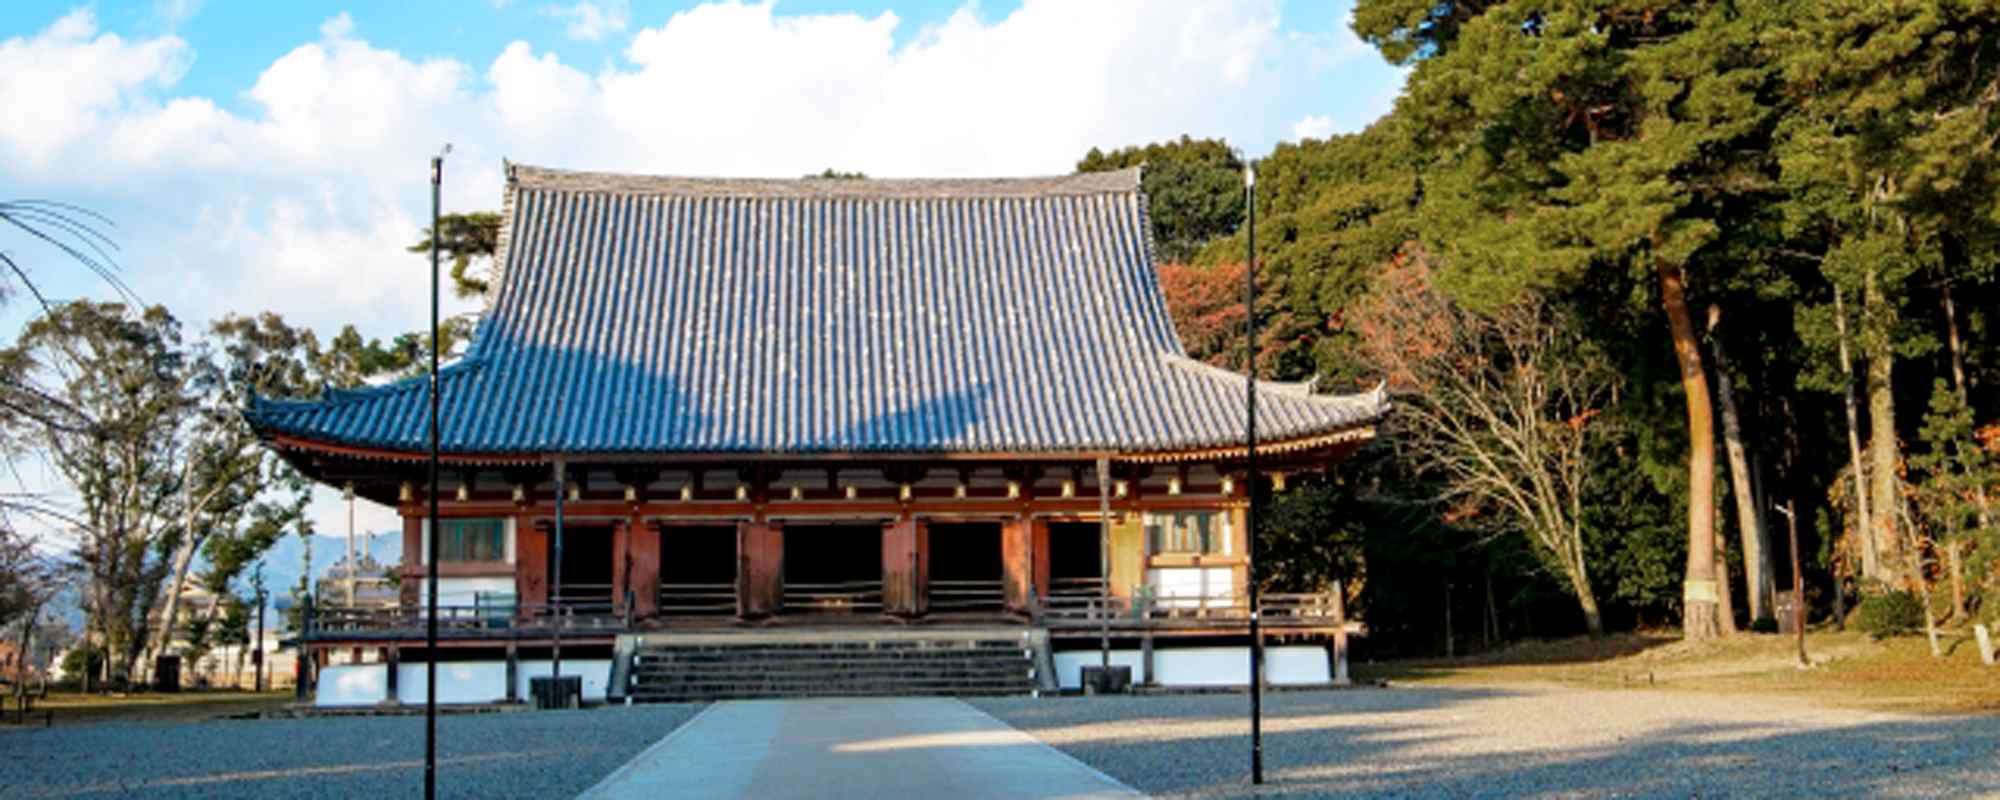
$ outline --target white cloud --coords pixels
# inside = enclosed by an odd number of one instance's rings
[[[1004,17],[983,20],[968,7],[911,35],[893,13],[786,15],[768,3],[717,2],[696,6],[632,34],[621,53],[600,65],[575,65],[525,40],[475,60],[413,56],[374,45],[344,12],[261,70],[239,96],[209,97],[175,92],[195,50],[173,34],[131,39],[101,30],[89,10],[71,13],[38,32],[0,43],[0,184],[113,213],[129,276],[144,297],[170,305],[192,328],[224,312],[270,309],[324,330],[349,322],[382,337],[419,326],[428,296],[422,260],[404,251],[428,217],[427,160],[448,140],[457,148],[447,166],[446,210],[493,208],[502,189],[501,159],[578,168],[707,175],[795,176],[833,167],[883,176],[1066,173],[1091,146],[1119,146],[1192,134],[1258,147],[1288,135],[1350,127],[1359,108],[1301,120],[1295,98],[1317,90],[1352,58],[1373,57],[1346,33],[1300,36],[1283,30],[1276,0],[1095,1],[1026,0]],[[627,30],[625,3],[593,3],[600,38]]]
[[[568,21],[565,31],[568,37],[575,40],[596,42],[625,30],[629,21],[629,0],[604,0],[600,3],[589,0],[582,0],[573,5],[565,7],[549,7],[542,10],[544,14]]]
[[[199,13],[203,4],[203,0],[155,0],[154,7],[154,14],[170,28],[178,25],[191,19]]]
[[[328,39],[344,39],[351,35],[355,27],[355,23],[349,13],[343,11],[322,23],[319,29],[322,37]]]
[[[1318,139],[1323,139],[1333,134],[1335,130],[1335,124],[1330,115],[1310,115],[1301,119],[1292,126],[1292,136],[1293,140]]]
[[[46,168],[73,143],[134,117],[157,113],[157,107],[149,98],[149,91],[170,88],[181,78],[193,58],[192,50],[178,37],[168,36],[132,43],[114,34],[97,32],[95,15],[82,8],[63,17],[32,38],[13,37],[0,43],[0,109],[0,153],[33,168]]]

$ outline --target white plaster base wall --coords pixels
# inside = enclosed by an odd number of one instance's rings
[[[376,705],[386,696],[385,664],[368,664],[332,665],[321,668],[313,703],[319,707],[347,707]]]
[[[506,697],[506,663],[497,661],[439,662],[439,702],[443,704],[475,704],[503,702]],[[320,707],[348,707],[377,705],[387,696],[386,664],[329,665],[322,669],[314,703]],[[604,702],[611,663],[608,659],[567,660],[563,661],[563,674],[583,676],[583,698],[585,702]],[[420,705],[426,701],[426,664],[419,662],[399,664],[398,701],[403,704]],[[516,696],[523,702],[529,701],[529,678],[550,675],[551,666],[549,661],[521,661]]]
[[[1100,651],[1062,651],[1054,654],[1055,666],[1059,686],[1067,691],[1082,688],[1081,671],[1084,666],[1096,667],[1102,663]],[[1144,683],[1145,679],[1140,651],[1115,649],[1109,654],[1112,666],[1126,666],[1132,669],[1132,680],[1136,683]]]
[[[1163,686],[1195,687],[1206,686],[1241,686],[1249,684],[1248,647],[1210,647],[1199,648],[1155,649],[1154,655],[1155,676],[1145,676],[1139,650],[1111,650],[1111,664],[1131,666],[1135,683],[1151,682]],[[1332,679],[1327,652],[1322,646],[1267,646],[1265,667],[1268,685],[1308,685],[1329,683]],[[1081,689],[1081,667],[1098,665],[1102,660],[1099,651],[1080,650],[1055,653],[1058,684],[1064,689]]]
[[[565,676],[582,675],[582,698],[584,702],[595,703],[604,701],[612,663],[609,659],[585,660],[573,660],[565,658],[561,667]],[[533,677],[545,677],[551,674],[551,664],[547,661],[523,661],[520,665],[518,695],[525,700],[531,699],[529,679]]]

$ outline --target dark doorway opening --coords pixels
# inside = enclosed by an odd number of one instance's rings
[[[879,613],[882,607],[882,525],[787,524],[783,529],[784,611],[788,613]]]
[[[1104,588],[1102,534],[1100,524],[1093,522],[1052,522],[1048,524],[1049,536],[1049,565],[1050,582],[1049,593],[1051,597],[1099,596]]]
[[[1003,566],[1001,527],[1000,523],[933,523],[928,526],[929,562],[929,608],[934,612],[996,612],[1004,609]]]
[[[659,613],[668,616],[726,616],[736,614],[736,581],[738,568],[737,531],[736,526],[694,526],[666,525],[661,528]]]
[[[561,561],[551,560],[550,582],[552,602],[571,607],[579,614],[610,613],[613,601],[614,563],[613,530],[610,525],[585,524],[564,526]],[[561,587],[557,589],[555,569],[560,569]]]

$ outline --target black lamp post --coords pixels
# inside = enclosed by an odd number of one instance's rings
[[[426,548],[428,592],[426,622],[426,703],[424,788],[426,800],[436,798],[437,682],[440,530],[438,501],[439,475],[440,351],[443,345],[440,323],[439,221],[442,168],[444,157],[452,151],[447,143],[441,153],[431,159],[432,222],[430,240],[431,274],[431,333],[429,386],[427,520],[428,540]]]
[[[1249,687],[1251,702],[1251,771],[1253,784],[1263,784],[1263,756],[1261,735],[1263,646],[1260,624],[1260,596],[1257,555],[1258,539],[1257,514],[1258,481],[1257,442],[1256,340],[1255,303],[1256,296],[1255,181],[1254,163],[1246,162],[1244,171],[1247,219],[1245,307],[1246,407],[1246,493],[1245,526],[1247,587],[1249,608],[1249,629],[1251,638]]]

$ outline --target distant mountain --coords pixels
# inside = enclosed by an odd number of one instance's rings
[[[295,535],[289,535],[279,540],[262,558],[267,597],[267,624],[282,626],[282,612],[291,606],[291,589],[297,585],[304,568],[305,541]],[[398,566],[401,562],[401,531],[355,535],[357,557],[364,553],[383,564]],[[315,535],[312,542],[312,569],[315,580],[329,576],[338,562],[346,557],[346,535]],[[51,616],[64,621],[74,629],[81,629],[84,619],[78,593],[72,589],[59,594],[49,609]],[[236,594],[247,598],[252,591],[250,570],[246,570],[231,587]]]
[[[305,541],[299,536],[287,536],[277,542],[263,557],[265,584],[272,600],[270,607],[276,611],[290,606],[290,590],[297,585],[305,567]],[[333,575],[334,566],[346,557],[347,536],[341,535],[319,535],[312,537],[312,569],[314,581]],[[401,531],[392,531],[369,534],[356,533],[356,556],[365,553],[379,562],[392,565],[401,563]],[[247,594],[250,589],[250,577],[247,571],[236,583],[238,594]]]

